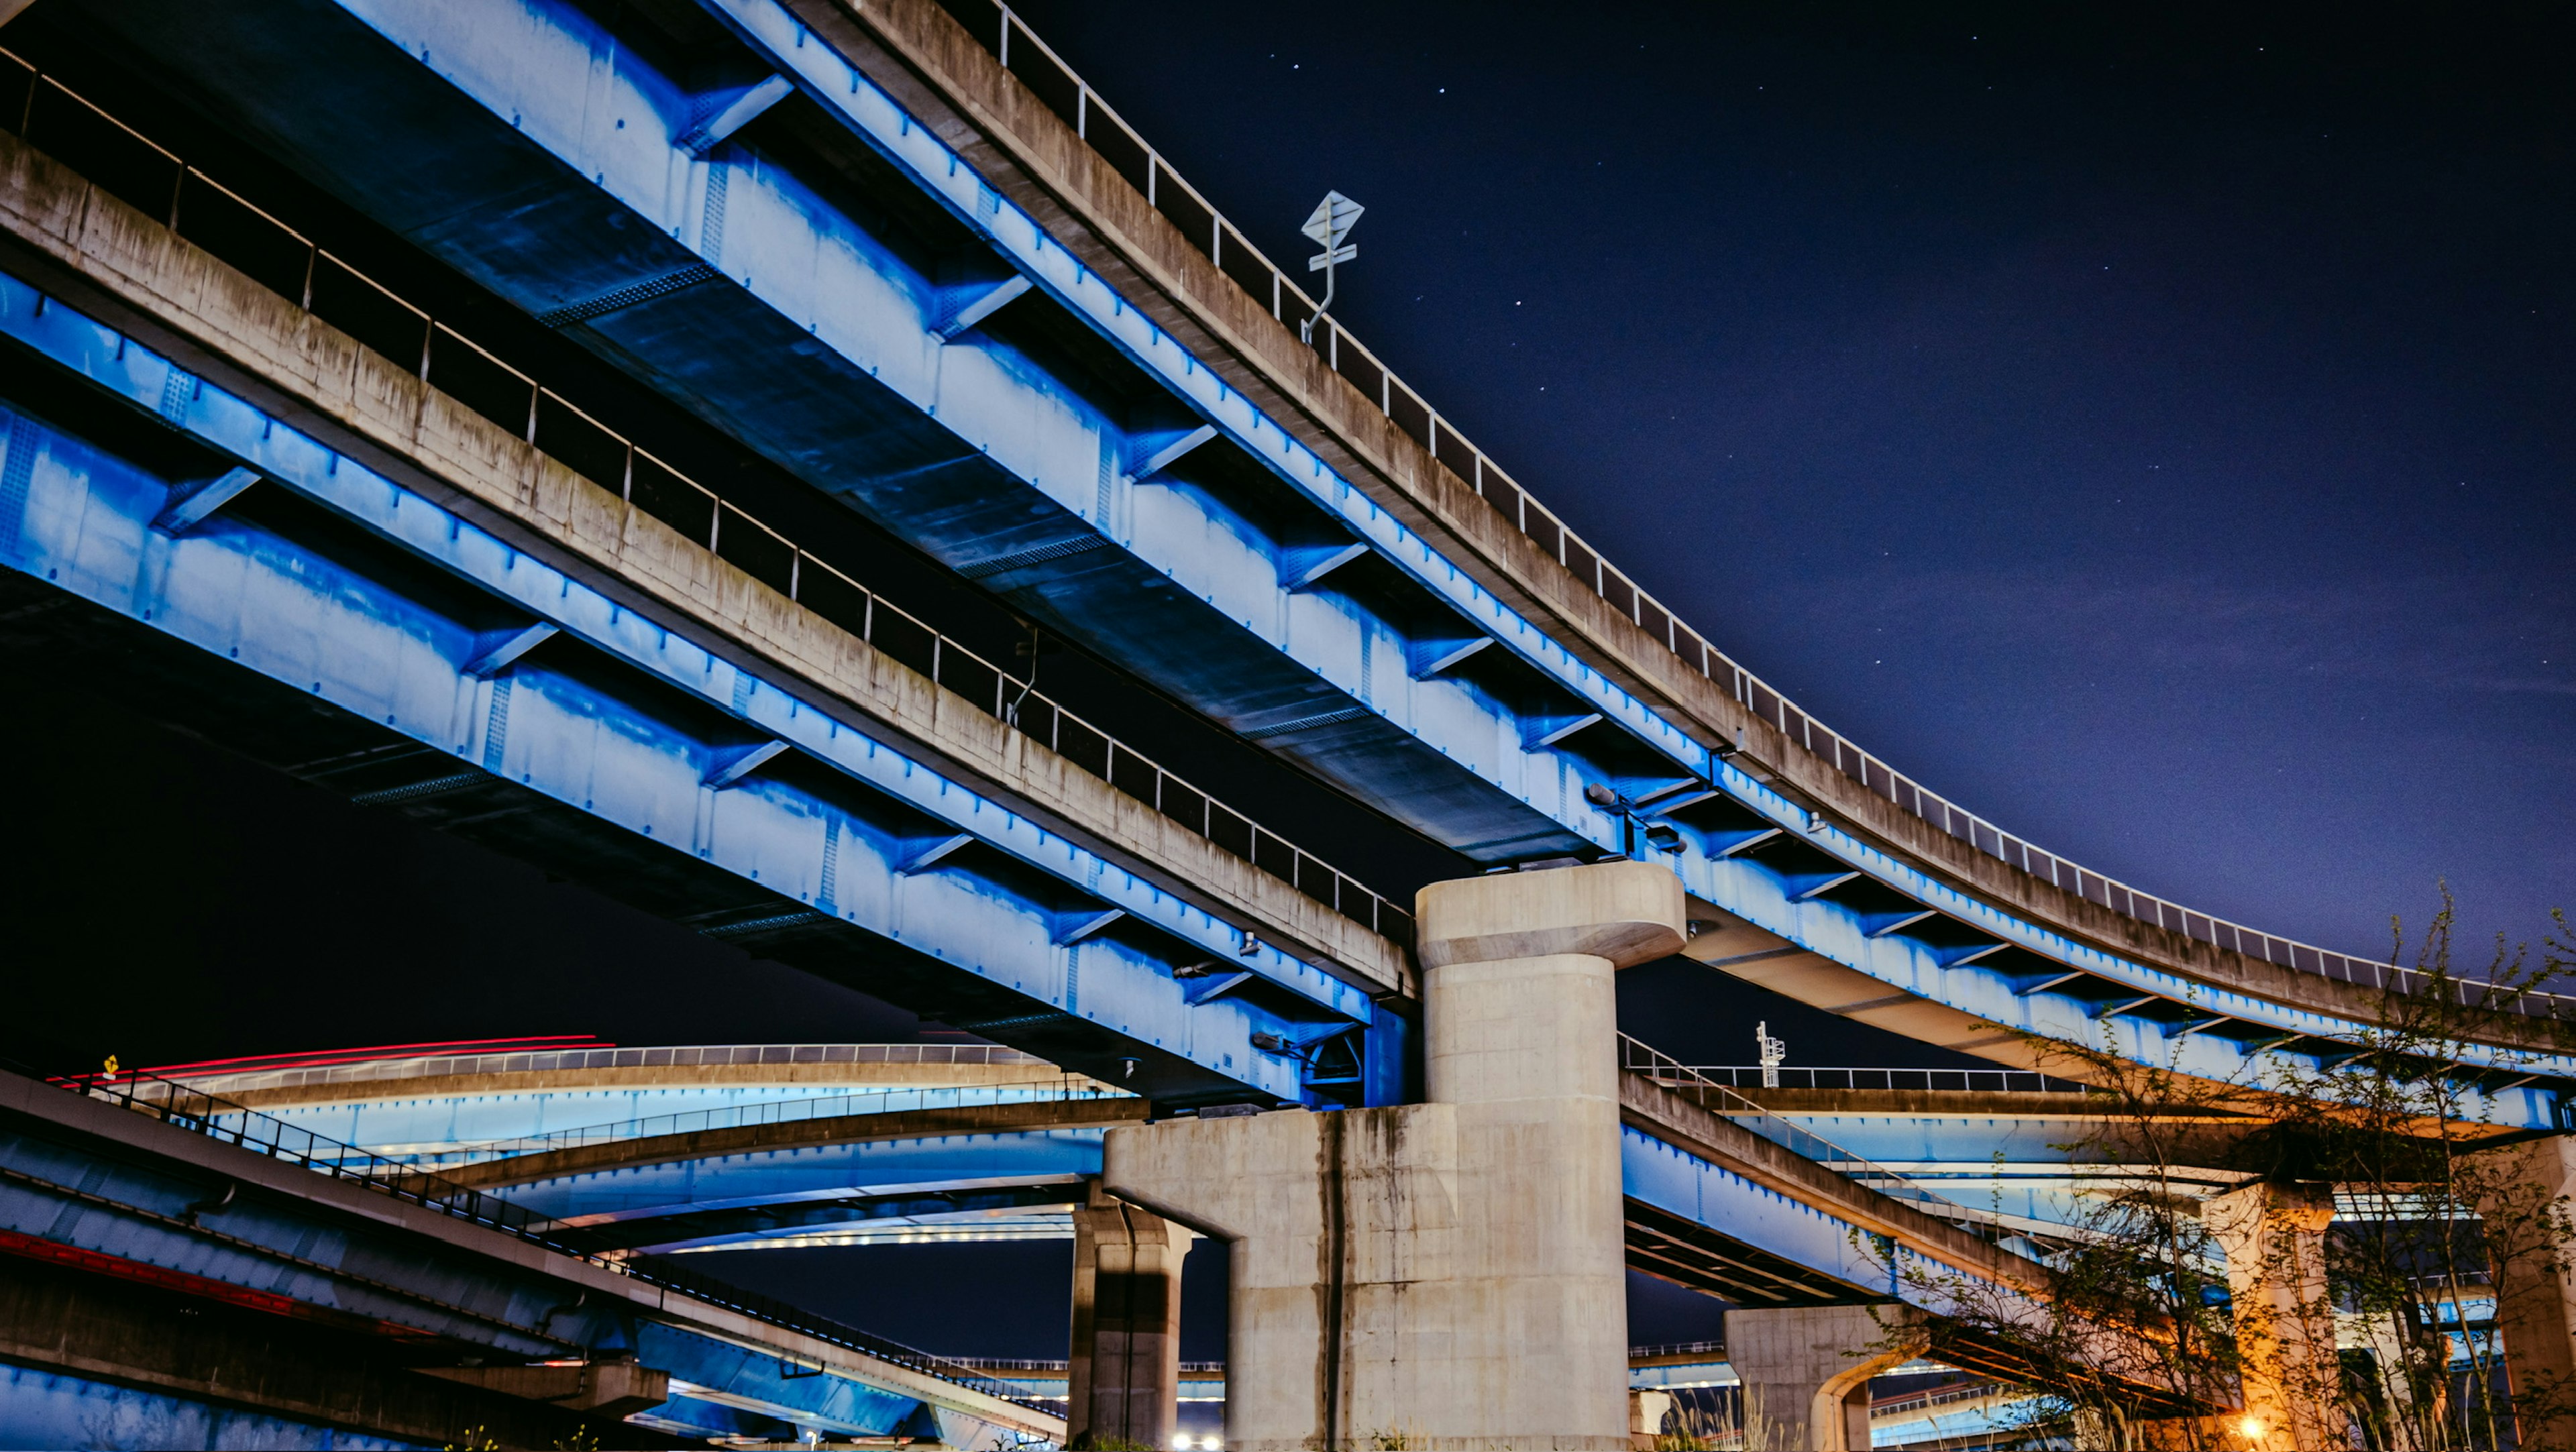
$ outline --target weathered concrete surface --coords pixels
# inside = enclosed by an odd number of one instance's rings
[[[935,1137],[1097,1128],[1139,1124],[1146,1119],[1151,1106],[1139,1097],[953,1106],[750,1124],[672,1134],[599,1142],[427,1171],[446,1184],[475,1189],[492,1189],[582,1174],[742,1154]]]
[[[1098,1445],[1113,1440],[1155,1448],[1169,1446],[1176,1424],[1179,1387],[1179,1328],[1182,1266],[1195,1233],[1150,1212],[1106,1196],[1092,1181],[1086,1203],[1074,1210],[1075,1247],[1068,1380],[1068,1446]]]
[[[1640,1388],[1630,1391],[1630,1446],[1638,1452],[1649,1452],[1656,1446],[1673,1403],[1673,1395],[1666,1391]]]
[[[1617,967],[1670,953],[1684,938],[1680,884],[1661,865],[1624,862],[1440,883],[1420,894],[1428,1104],[1406,1108],[1184,1121],[1110,1132],[1103,1186],[1232,1242],[1228,1446],[1270,1452],[1399,1437],[1418,1447],[1623,1449],[1630,1445],[1614,977]]]
[[[15,270],[210,378],[718,655],[807,689],[851,726],[913,752],[1198,907],[1257,927],[1264,937],[1371,991],[1412,992],[1412,966],[1402,948],[1186,828],[803,607],[310,314],[236,271],[12,136],[0,133],[0,255]]]
[[[1723,1319],[1727,1359],[1740,1378],[1747,1426],[1762,1446],[1830,1452],[1865,1452],[1870,1446],[1869,1378],[1920,1353],[1930,1343],[1920,1312],[1911,1307],[1888,1305],[1729,1310]]]
[[[2204,1221],[2225,1255],[2239,1345],[2243,1406],[2240,1432],[2254,1452],[2296,1452],[2346,1445],[2347,1425],[2340,1394],[2340,1374],[2323,1241],[2335,1213],[2331,1187],[2257,1182],[2204,1201]]]
[[[537,1401],[610,1420],[621,1420],[628,1414],[658,1406],[669,1398],[670,1373],[629,1362],[609,1362],[569,1365],[422,1367],[425,1374],[527,1400]]]

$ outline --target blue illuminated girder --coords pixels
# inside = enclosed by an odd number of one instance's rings
[[[1296,1063],[1252,1047],[1255,1032],[1302,1040],[1321,1027],[1365,1025],[1378,1013],[1363,992],[1264,945],[1245,955],[1236,929],[871,739],[796,695],[741,671],[277,420],[9,277],[0,276],[0,332],[164,417],[192,437],[255,468],[271,485],[332,509],[614,660],[840,772],[853,789],[830,800],[764,776],[719,791],[705,784],[711,754],[722,746],[598,686],[598,672],[549,669],[541,651],[484,680],[465,669],[490,653],[483,635],[316,549],[219,514],[176,538],[152,529],[171,484],[21,414],[10,425],[6,476],[21,483],[0,498],[0,562],[451,756],[455,760],[736,875],[812,913],[1029,1000],[1031,1015],[1089,1023],[1130,1040],[1169,1093],[1305,1098]],[[1026,868],[1060,883],[1062,898],[1114,907],[1186,949],[1189,962],[1216,957],[1259,973],[1275,992],[1193,1004],[1174,967],[1114,934],[1054,943],[1059,903],[1026,896]],[[964,864],[905,874],[917,821],[935,822],[1019,864],[1020,873],[983,874]]]

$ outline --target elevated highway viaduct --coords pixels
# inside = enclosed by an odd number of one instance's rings
[[[1582,1066],[1610,1043],[1595,966],[1677,951],[1843,1015],[2014,1065],[2067,1038],[2231,1085],[2346,1059],[2404,973],[2198,915],[2041,851],[1943,800],[1810,719],[1635,588],[1337,325],[1298,342],[1302,296],[1013,19],[974,2],[759,0],[593,7],[562,0],[250,0],[210,13],[157,0],[83,8],[44,2],[11,23],[20,125],[0,146],[0,314],[11,416],[0,490],[10,660],[59,671],[304,778],[550,866],[650,910],[1038,1054],[1174,1113],[1288,1105],[1394,1111],[1546,1101],[1570,1178],[1609,1176],[1615,1097]],[[1514,870],[1627,856],[1612,918],[1547,917],[1550,969],[1510,978],[1528,944],[1468,923],[1437,962],[1404,905],[1269,829],[873,592],[864,564],[670,464],[591,412],[590,390],[652,400],[1182,706],[1467,863]],[[2473,1037],[2470,1113],[2511,1133],[2556,1130],[2571,1071],[2554,999],[2528,995]],[[1539,1064],[1530,1077],[1439,1072],[1440,972],[1485,1016],[1446,1062]],[[1342,1120],[1235,1114],[1129,1133],[1135,1144],[1305,1131]],[[1604,1241],[1550,1290],[1575,1322],[1599,1317]],[[585,373],[511,342],[539,334],[587,349]],[[1580,900],[1530,878],[1529,902]]]
[[[2092,1039],[2108,1021],[2133,1057],[2231,1078],[2265,1055],[2298,1057],[2375,1021],[2376,990],[2400,971],[2196,915],[2035,849],[1931,794],[1801,714],[1606,565],[1333,325],[1320,352],[1295,341],[1293,293],[1147,149],[1028,35],[1010,63],[930,0],[849,11],[833,0],[753,0],[624,9],[605,21],[569,3],[264,0],[191,27],[161,2],[35,16],[187,101],[211,122],[813,487],[1202,714],[1475,862],[1503,866],[1624,852],[1642,827],[1692,892],[1703,960],[1850,1016],[2007,1062],[2027,1060],[2026,1032]],[[783,539],[746,567],[690,559],[685,539],[722,536],[723,511],[579,428],[532,382],[441,363],[430,319],[394,361],[465,391],[426,415],[387,378],[304,404],[326,435],[443,466],[421,484],[519,547],[625,598],[657,572],[758,617],[759,671],[813,674],[819,644],[780,661],[769,629],[834,607],[827,578]],[[123,302],[159,338],[228,372],[250,362],[233,319],[168,307],[212,294],[136,274]],[[2563,1070],[2546,999],[2531,1033],[2498,1031],[2498,1065],[2543,1072],[2497,1107],[2500,1123],[2542,1125]],[[553,529],[502,517],[498,489],[443,476],[475,455],[538,471]],[[403,436],[431,413],[473,435],[476,387],[539,460]],[[1409,992],[1381,966],[1350,975],[1373,991]],[[281,346],[260,392],[298,373]],[[1278,938],[1331,958],[1313,931]],[[1215,820],[1186,796],[1166,816]]]

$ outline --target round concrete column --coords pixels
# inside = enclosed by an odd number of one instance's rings
[[[1618,967],[1678,952],[1684,940],[1684,896],[1677,876],[1656,863],[1621,862],[1442,883],[1423,890],[1416,903],[1424,978],[1426,1097],[1456,1114],[1458,1238],[1453,1277],[1454,1354],[1438,1434],[1469,1445],[1615,1448],[1629,1443],[1624,1262],[1614,974]]]
[[[2323,1244],[2335,1210],[2329,1187],[2256,1182],[2204,1201],[2204,1220],[2225,1255],[2238,1338],[2244,1412],[2238,1430],[2254,1452],[2296,1452],[2347,1445],[2347,1427],[2340,1390],[2341,1376]]]

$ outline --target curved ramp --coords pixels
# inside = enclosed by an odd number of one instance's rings
[[[487,1161],[442,1172],[440,1178],[469,1189],[494,1189],[693,1161],[891,1141],[1095,1130],[1145,1122],[1151,1110],[1147,1100],[1124,1098],[961,1106],[745,1125],[585,1145]]]

